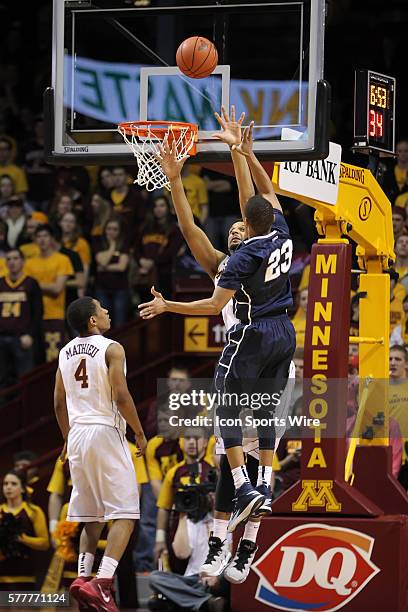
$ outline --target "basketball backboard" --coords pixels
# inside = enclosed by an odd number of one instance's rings
[[[117,124],[123,121],[146,120],[188,121],[199,125],[199,137],[196,161],[224,161],[229,153],[224,145],[211,137],[218,128],[213,112],[234,104],[238,113],[246,111],[246,123],[255,120],[255,150],[262,159],[313,159],[325,157],[328,151],[328,112],[330,88],[323,78],[325,0],[191,0],[185,6],[175,0],[54,0],[52,86],[44,94],[47,131],[47,160],[56,163],[132,163],[132,156],[117,130]],[[182,41],[196,34],[214,41],[218,51],[219,64],[211,76],[203,80],[184,77],[175,64],[176,50]],[[301,135],[293,141],[293,134]]]

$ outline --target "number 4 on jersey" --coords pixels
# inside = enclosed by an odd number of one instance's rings
[[[88,378],[86,366],[86,360],[84,357],[80,362],[76,371],[75,372],[74,376],[76,381],[81,382],[81,388],[87,388],[89,387],[88,382]]]
[[[289,271],[291,264],[293,248],[293,244],[290,238],[283,243],[282,247],[274,250],[269,257],[268,263],[265,274],[265,282],[268,282],[279,277],[281,273],[286,273]],[[282,257],[284,258],[281,263]]]

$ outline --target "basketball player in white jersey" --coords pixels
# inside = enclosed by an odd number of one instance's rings
[[[171,194],[179,225],[191,251],[196,260],[216,284],[229,259],[229,255],[214,248],[204,231],[195,224],[191,208],[186,197],[181,178],[181,170],[185,160],[177,161],[167,145],[161,152],[160,163],[171,184]],[[251,473],[251,480],[256,480],[266,498],[256,515],[252,515],[247,523],[235,556],[224,572],[224,577],[231,582],[238,583],[244,582],[249,573],[250,567],[257,550],[256,541],[260,516],[271,513],[271,489],[272,469],[258,466],[259,454],[259,442],[257,438],[245,439],[243,450],[252,457],[247,466]],[[224,570],[225,564],[224,544],[227,536],[227,528],[231,513],[234,490],[231,473],[225,453],[222,438],[217,438],[217,454],[221,454],[220,475],[218,480],[214,516],[213,532],[209,542],[209,554],[200,572],[205,575],[218,575]],[[234,107],[231,107],[231,118],[223,107],[222,116],[215,114],[223,130],[213,135],[230,146],[233,164],[239,191],[239,199],[241,211],[245,210],[246,203],[255,193],[249,168],[244,156],[233,150],[233,145],[241,142],[241,128],[244,118],[244,113],[236,120]],[[228,247],[230,254],[238,247],[245,238],[245,226],[243,220],[237,220],[230,228],[228,236]],[[226,330],[230,330],[238,321],[234,314],[232,300],[221,310]]]
[[[125,355],[123,347],[118,343],[102,335],[110,329],[109,313],[92,297],[83,297],[70,304],[67,313],[68,323],[79,335],[68,343],[60,352],[54,392],[54,405],[57,420],[67,446],[67,451],[73,486],[69,504],[67,521],[85,523],[80,539],[80,549],[78,563],[78,577],[71,585],[70,592],[80,605],[80,609],[102,610],[111,612],[118,611],[112,589],[114,573],[133,531],[135,519],[139,519],[139,499],[133,463],[125,436],[127,422],[134,432],[139,453],[144,453],[146,441],[133,400],[127,388]],[[95,550],[103,528],[107,521],[113,522],[109,531],[106,549],[95,578],[91,579]]]

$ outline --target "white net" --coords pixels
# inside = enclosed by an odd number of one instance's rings
[[[122,126],[118,126],[118,130],[132,151],[137,161],[138,169],[137,177],[135,181],[138,185],[143,186],[149,191],[166,187],[170,190],[170,183],[160,164],[160,152],[159,145],[163,143],[163,138],[156,133],[157,126],[151,126],[145,123],[140,125],[136,124],[127,124],[126,129]],[[195,133],[191,126],[177,125],[170,124],[168,127],[163,125],[167,129],[166,134],[170,144],[174,141],[176,146],[177,158],[179,160],[183,159],[188,153],[194,144]]]

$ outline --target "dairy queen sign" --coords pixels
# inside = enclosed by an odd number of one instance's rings
[[[333,612],[346,606],[370,581],[380,570],[371,560],[374,543],[374,538],[355,530],[339,527],[333,527],[318,523],[311,523],[291,529],[276,542],[259,558],[252,569],[260,576],[255,596],[257,600],[274,608],[289,611]]]

